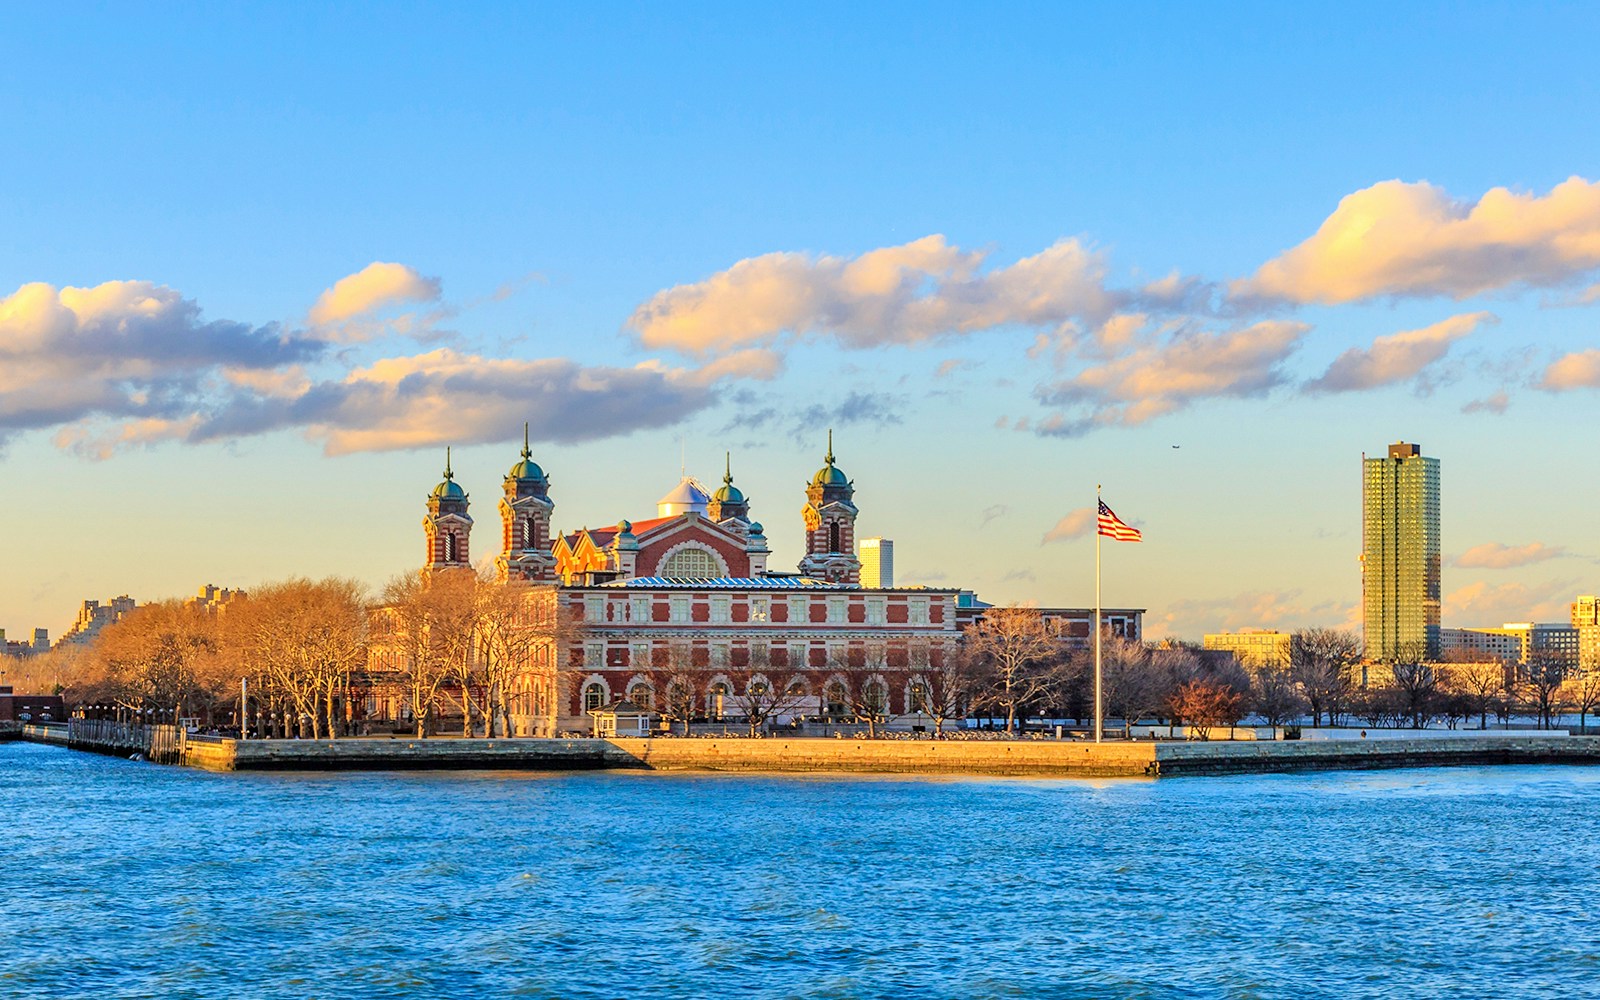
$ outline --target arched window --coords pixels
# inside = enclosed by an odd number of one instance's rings
[[[604,703],[605,693],[604,686],[598,682],[594,682],[585,686],[583,690],[583,697],[584,711],[588,712],[600,709]]]
[[[720,720],[724,714],[724,706],[731,693],[727,684],[720,681],[712,683],[707,690],[707,715],[714,720]]]
[[[829,524],[828,533],[829,553],[837,553],[841,551],[841,527],[839,521],[834,521]]]
[[[887,714],[888,708],[888,692],[887,685],[880,679],[874,678],[865,682],[863,689],[863,706],[866,714],[874,716],[882,716]]]
[[[824,698],[827,716],[836,717],[842,717],[848,714],[849,693],[842,681],[835,680],[829,682],[824,691]]]
[[[535,520],[531,517],[523,520],[522,548],[527,549],[537,548],[536,524]]]
[[[644,711],[654,711],[654,690],[648,682],[639,682],[628,690],[628,700]]]
[[[910,683],[907,690],[908,711],[922,712],[926,713],[931,705],[931,694],[929,686],[925,680],[919,677],[913,679]]]
[[[706,549],[695,547],[687,547],[679,550],[671,555],[663,564],[660,575],[668,578],[687,579],[703,579],[717,577],[720,572],[720,567],[714,555]]]
[[[457,543],[456,536],[452,533],[446,533],[444,536],[444,547],[443,561],[449,563],[457,561]]]

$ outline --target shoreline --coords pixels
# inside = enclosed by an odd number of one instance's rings
[[[867,740],[820,738],[573,738],[567,739],[403,738],[346,738],[334,740],[241,740],[205,737],[185,739],[173,763],[211,771],[501,770],[567,771],[620,769],[689,772],[828,774],[920,774],[953,776],[1116,777],[1159,778],[1310,771],[1533,764],[1600,765],[1600,737],[1517,733],[1468,735],[1308,741],[1169,741],[1155,742]],[[26,725],[0,732],[0,739],[14,739],[128,757],[128,748],[68,742],[65,727]]]

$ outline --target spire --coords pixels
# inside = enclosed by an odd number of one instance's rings
[[[524,428],[524,446],[521,453],[521,457],[526,460],[531,458],[531,453],[529,433],[529,423],[525,421]]]
[[[453,472],[451,466],[451,451],[450,446],[447,446],[447,459],[446,468],[443,474],[446,481],[453,480]]]
[[[832,429],[830,428],[828,432],[828,446],[827,453],[825,457],[825,462],[828,466],[832,466],[835,460],[832,450]]]
[[[725,452],[725,475],[723,481],[725,485],[732,485],[731,468],[731,452]]]

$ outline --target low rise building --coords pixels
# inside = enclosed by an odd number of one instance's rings
[[[1203,636],[1202,648],[1208,650],[1228,651],[1234,653],[1239,663],[1247,667],[1270,667],[1287,668],[1290,662],[1291,633],[1258,628],[1245,628],[1235,632],[1210,633]]]

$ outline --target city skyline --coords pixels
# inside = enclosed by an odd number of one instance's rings
[[[326,12],[302,39],[274,9],[98,18],[69,35],[51,14],[23,11],[5,61],[8,121],[28,155],[0,165],[9,240],[0,249],[0,497],[15,512],[0,618],[10,635],[64,630],[82,599],[183,597],[205,582],[244,587],[292,575],[350,575],[373,585],[418,565],[414,527],[450,444],[457,478],[479,503],[492,496],[532,420],[534,457],[552,477],[556,528],[605,525],[649,507],[687,469],[713,483],[729,450],[734,476],[768,526],[788,524],[831,426],[857,488],[861,534],[895,539],[899,581],[973,587],[986,599],[1084,607],[1092,596],[1092,486],[1146,533],[1146,544],[1106,562],[1106,601],[1150,607],[1149,635],[1356,622],[1360,616],[1358,455],[1394,440],[1420,441],[1451,470],[1442,526],[1445,624],[1564,619],[1573,596],[1594,591],[1600,534],[1587,509],[1600,484],[1579,415],[1596,405],[1600,140],[1570,121],[1597,96],[1580,58],[1591,12],[1395,11],[1375,38],[1361,12],[1223,12],[949,12],[905,39],[895,11],[859,13],[847,38],[826,17],[742,12],[736,25],[640,11],[613,12],[603,43],[589,14],[443,18],[418,9],[381,26]],[[1206,58],[1207,43],[1268,29],[1276,40],[1238,67]],[[799,562],[799,536],[772,528],[773,566]],[[1526,452],[1533,446],[1570,459],[1526,482]],[[173,65],[161,79],[139,72],[135,49]],[[1356,79],[1338,70],[1352,60],[1381,69]],[[437,35],[450,60],[410,41]],[[1096,101],[1062,98],[1091,79]],[[806,72],[822,52],[835,73]]]

